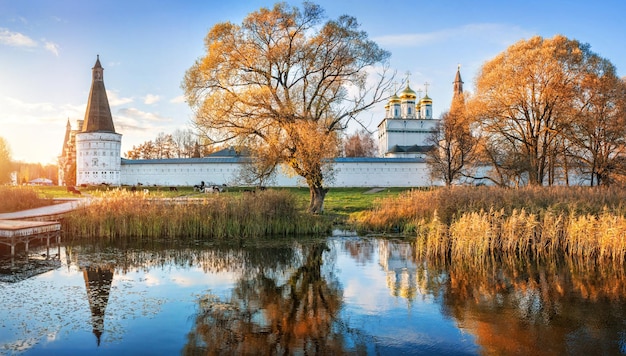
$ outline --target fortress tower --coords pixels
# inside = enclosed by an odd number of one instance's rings
[[[98,57],[92,71],[92,82],[85,115],[80,132],[76,134],[76,185],[86,184],[91,185],[100,184],[121,185],[121,134],[116,133],[103,80],[103,69]]]

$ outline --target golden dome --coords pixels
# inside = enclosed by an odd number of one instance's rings
[[[407,84],[406,88],[401,92],[400,98],[403,99],[416,99],[417,97],[416,92],[412,90],[408,84]]]
[[[430,104],[428,103],[432,104],[432,99],[426,94],[422,99],[421,97],[420,104]]]
[[[395,94],[391,96],[389,102],[391,104],[400,103],[401,101],[399,97]]]

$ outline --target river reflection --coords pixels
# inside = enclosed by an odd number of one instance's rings
[[[61,247],[60,267],[23,279],[4,277],[0,283],[0,354],[86,354],[248,354],[487,354],[500,355],[619,354],[625,351],[626,313],[626,279],[623,268],[616,266],[584,266],[571,261],[547,261],[493,260],[479,266],[418,258],[411,242],[400,240],[338,236],[320,240],[285,239],[266,242],[246,241],[231,245],[199,243],[192,246],[175,246],[165,243],[107,242],[96,245],[75,243]],[[19,275],[18,269],[0,269],[5,274]],[[38,262],[31,257],[29,270]]]

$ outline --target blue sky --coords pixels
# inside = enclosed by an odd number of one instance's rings
[[[203,38],[214,24],[227,21],[239,24],[248,13],[275,4],[270,1],[175,1],[130,0],[89,1],[84,0],[0,0],[0,135],[9,142],[13,159],[29,162],[54,163],[60,151],[68,118],[73,126],[84,116],[91,80],[91,70],[98,54],[105,70],[104,77],[116,129],[122,135],[122,153],[145,141],[153,139],[161,132],[169,133],[190,127],[192,113],[182,98],[181,82],[185,72],[204,51]],[[432,98],[435,118],[448,109],[452,96],[452,82],[459,63],[466,91],[473,91],[474,78],[481,65],[517,41],[537,35],[549,37],[559,34],[590,44],[592,51],[609,60],[617,67],[618,76],[626,76],[626,40],[625,1],[432,1],[317,0],[330,19],[345,14],[355,16],[370,37],[391,53],[391,66],[400,82],[411,71],[411,88],[424,90],[423,83],[428,82],[428,94]],[[373,131],[382,118],[384,102],[377,107],[359,118]],[[300,6],[300,0],[287,2]]]

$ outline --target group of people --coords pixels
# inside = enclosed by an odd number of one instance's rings
[[[194,185],[194,191],[202,192],[207,193],[220,193],[224,191],[225,189],[225,185],[220,186],[216,185],[206,185],[204,181],[203,182],[202,180],[200,185]]]

